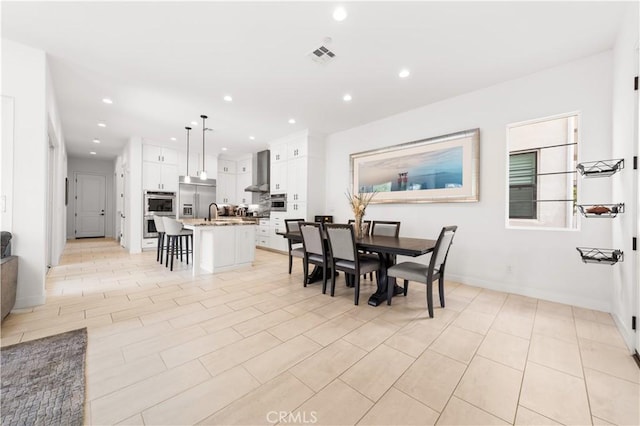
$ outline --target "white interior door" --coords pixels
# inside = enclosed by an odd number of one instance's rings
[[[105,176],[86,174],[76,174],[76,201],[75,234],[76,238],[101,237],[105,237],[105,227],[106,181]]]

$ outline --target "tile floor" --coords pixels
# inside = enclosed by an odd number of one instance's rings
[[[301,286],[301,262],[295,258],[294,274],[287,274],[287,256],[258,250],[253,268],[193,278],[184,264],[172,273],[155,262],[155,252],[128,255],[114,241],[98,239],[68,242],[61,264],[50,272],[47,283],[47,304],[11,314],[2,326],[2,346],[87,326],[88,332],[86,424],[100,425],[125,424],[298,424],[366,424],[370,425],[485,424],[640,424],[640,375],[609,314],[447,282],[445,309],[436,308],[434,320],[427,317],[423,286],[411,285],[408,298],[396,297],[392,306],[370,307],[365,303],[375,284],[364,282],[360,306],[353,306],[353,293],[340,278],[335,298],[322,294],[319,285]]]

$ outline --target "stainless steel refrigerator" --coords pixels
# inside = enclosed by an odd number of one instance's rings
[[[209,205],[216,202],[216,179],[210,179],[202,180],[197,177],[191,177],[187,183],[184,175],[179,177],[178,207],[178,218],[207,218],[209,214]]]

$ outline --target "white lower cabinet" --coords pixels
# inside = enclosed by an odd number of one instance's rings
[[[142,249],[152,249],[150,248],[156,249],[157,247],[157,238],[143,238],[142,243],[141,245]]]
[[[256,246],[268,248],[270,247],[270,219],[260,219],[259,224],[256,235]]]

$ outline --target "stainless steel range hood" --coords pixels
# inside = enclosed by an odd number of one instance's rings
[[[270,191],[270,153],[268,149],[257,153],[257,163],[255,171],[253,174],[253,184],[244,189],[249,192],[254,192],[265,193]]]

